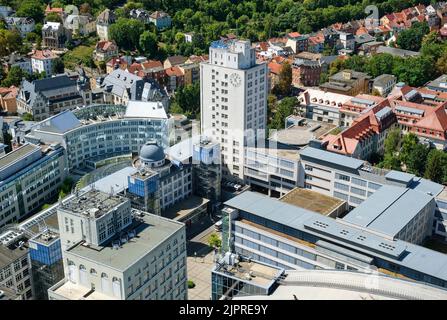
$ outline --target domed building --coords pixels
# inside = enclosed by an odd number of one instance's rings
[[[143,166],[150,168],[162,167],[165,163],[165,159],[166,157],[163,148],[157,144],[158,143],[155,140],[149,141],[141,147],[139,157],[140,155],[140,161]]]

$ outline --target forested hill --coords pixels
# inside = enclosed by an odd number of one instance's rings
[[[160,10],[168,12],[173,18],[173,32],[184,31],[194,31],[202,34],[206,43],[229,31],[237,32],[239,36],[256,40],[263,40],[291,30],[306,33],[318,30],[337,22],[344,22],[365,17],[364,9],[367,5],[374,4],[379,8],[380,15],[401,10],[420,3],[429,4],[430,0],[386,0],[382,1],[354,0],[249,0],[147,0],[133,1],[113,0],[56,0],[51,2],[53,7],[73,4],[79,7],[87,3],[94,15],[104,8],[117,8],[118,14],[124,16],[133,8],[144,8],[151,11]],[[43,13],[36,12],[49,1],[37,0],[0,0],[1,5],[10,5],[23,15],[35,17],[38,23]]]

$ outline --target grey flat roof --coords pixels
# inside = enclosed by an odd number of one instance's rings
[[[37,146],[32,144],[26,144],[21,147],[15,150],[8,153],[0,158],[0,170],[1,170],[12,163],[24,157],[40,148],[40,147]]]
[[[38,130],[45,131],[62,134],[67,132],[82,125],[79,120],[72,111],[67,110],[47,119],[43,121],[37,125]]]
[[[447,281],[447,255],[442,253],[403,241],[399,240],[390,241],[380,236],[347,224],[342,223],[342,220],[336,220],[302,209],[287,204],[264,195],[247,191],[224,203],[227,205],[279,223],[291,228],[320,236],[334,243],[356,250],[374,257],[379,257],[396,263],[413,270]]]
[[[387,180],[391,180],[399,182],[404,183],[407,185],[412,181],[415,176],[414,174],[407,173],[394,170],[389,171],[385,176]]]
[[[165,240],[184,227],[183,223],[178,222],[154,215],[150,214],[146,214],[143,218],[143,222],[135,227],[136,236],[125,243],[118,249],[113,249],[111,243],[105,246],[99,248],[92,248],[85,246],[81,243],[71,248],[67,252],[78,256],[85,259],[93,260],[100,264],[119,270],[124,271],[137,261],[162,244]]]
[[[410,183],[409,188],[428,194],[432,194],[430,195],[436,196],[442,192],[444,188],[444,186],[435,182],[422,178],[416,178]]]
[[[394,237],[424,208],[434,199],[430,196],[411,189],[385,185],[378,190],[342,219],[344,221],[375,231]]]
[[[9,265],[16,260],[28,254],[28,249],[25,248],[21,249],[18,248],[10,249],[2,245],[0,245],[0,270],[6,266]]]
[[[324,150],[310,147],[307,147],[300,150],[300,158],[306,158],[306,157],[319,160],[325,162],[329,164],[334,164],[343,167],[356,170],[363,166],[364,162],[363,160],[360,160],[346,156],[341,155]]]

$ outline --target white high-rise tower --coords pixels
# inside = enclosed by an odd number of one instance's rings
[[[250,41],[235,40],[221,41],[212,42],[209,51],[209,62],[201,64],[201,132],[221,143],[222,153],[222,173],[243,179],[244,148],[252,137],[264,135],[266,130],[267,90],[267,64],[256,64],[255,51],[251,46]]]

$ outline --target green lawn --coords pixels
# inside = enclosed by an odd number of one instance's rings
[[[64,54],[63,59],[66,68],[74,70],[76,66],[77,66],[81,64],[85,66],[91,66],[90,64],[92,60],[92,56],[95,46],[93,45],[89,46],[81,45]]]

